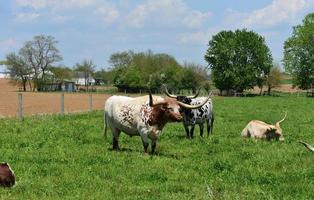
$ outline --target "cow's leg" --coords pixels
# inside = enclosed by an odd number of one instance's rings
[[[186,137],[189,138],[190,137],[189,132],[189,128],[187,124],[188,123],[183,123],[186,133]]]
[[[144,153],[147,154],[148,152],[149,140],[147,134],[141,133],[140,132],[142,142],[143,144],[144,149]]]
[[[212,113],[211,118],[209,122],[210,122],[210,132],[212,135],[213,130],[214,120],[214,113]]]
[[[144,149],[144,153],[147,154],[148,150],[149,143],[144,141],[142,138],[142,141]]]
[[[200,136],[203,137],[204,123],[200,123],[199,125],[200,129]]]
[[[157,141],[156,140],[152,140],[152,154],[155,154],[156,147],[157,145]]]
[[[208,120],[206,120],[207,136],[208,137],[211,129],[210,120],[209,118]]]
[[[195,124],[193,124],[191,125],[190,134],[190,138],[193,139],[194,137],[194,132]]]
[[[119,148],[118,139],[121,131],[119,129],[115,128],[112,129],[113,141],[113,150],[119,150]]]

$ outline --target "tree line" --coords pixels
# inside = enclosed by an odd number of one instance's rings
[[[92,60],[86,59],[79,63],[76,63],[73,68],[55,65],[63,59],[60,53],[56,46],[57,42],[52,36],[39,35],[34,37],[33,40],[25,42],[24,46],[17,53],[13,52],[8,54],[4,63],[7,67],[11,78],[17,81],[23,86],[25,92],[27,84],[32,91],[41,91],[42,86],[49,83],[61,82],[67,80],[72,80],[78,72],[83,76],[87,90],[89,86],[89,82],[91,78],[96,79],[99,83],[115,85],[119,91],[132,92],[146,91],[149,89],[158,92],[163,84],[167,84],[170,90],[176,90],[177,93],[183,90],[190,90],[194,92],[201,86],[208,88],[208,84],[209,77],[205,68],[197,64],[185,62],[182,66],[177,62],[173,56],[166,54],[156,54],[151,51],[136,53],[132,51],[118,52],[111,55],[109,61],[111,68],[107,69],[96,70],[96,67]]]
[[[151,51],[136,53],[132,51],[113,53],[110,57],[109,62],[112,67],[108,73],[111,73],[113,78],[112,83],[121,91],[136,92],[145,91],[149,89],[153,91],[159,91],[162,85],[166,84],[170,90],[174,90],[175,92],[179,92],[182,90],[190,90],[195,92],[197,88],[208,85],[209,76],[205,68],[198,64],[185,62],[183,65],[180,65],[173,56],[166,54],[155,54]]]
[[[21,83],[25,91],[28,83],[33,91],[40,90],[42,84],[53,81],[72,80],[75,73],[79,72],[84,75],[86,88],[88,88],[90,76],[107,84],[111,84],[117,87],[119,91],[136,92],[148,90],[158,91],[164,83],[174,92],[178,93],[182,90],[189,90],[195,92],[197,88],[203,86],[206,90],[210,90],[210,79],[215,87],[228,95],[232,92],[240,92],[258,86],[261,92],[266,85],[268,93],[280,82],[281,74],[278,62],[274,63],[270,50],[262,36],[253,31],[242,29],[233,31],[224,30],[212,36],[208,43],[208,48],[203,59],[208,63],[208,67],[204,67],[198,64],[186,62],[181,65],[173,56],[163,53],[154,53],[150,51],[142,52],[126,51],[113,53],[109,59],[110,67],[96,71],[96,67],[91,60],[84,60],[73,67],[58,66],[57,63],[63,59],[56,46],[58,42],[51,36],[42,35],[36,36],[31,41],[27,41],[17,53],[13,52],[8,54],[2,64],[6,65],[11,77]],[[293,76],[293,84],[303,89],[314,89],[314,13],[310,13],[304,19],[301,24],[294,27],[292,35],[284,42],[284,56],[283,63],[285,71]]]

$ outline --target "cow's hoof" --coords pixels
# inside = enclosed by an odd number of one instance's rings
[[[116,151],[120,151],[120,150],[119,146],[117,149],[116,147],[111,150]]]

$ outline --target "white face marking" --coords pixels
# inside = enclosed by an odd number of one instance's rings
[[[176,105],[172,107],[174,113],[180,113],[180,106]]]

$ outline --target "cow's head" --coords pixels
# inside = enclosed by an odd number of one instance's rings
[[[0,163],[0,186],[5,187],[12,187],[15,183],[15,176],[13,171],[10,167],[8,163]]]
[[[275,125],[269,125],[269,127],[267,133],[266,138],[270,140],[271,139],[276,139],[280,141],[284,141],[284,139],[281,127],[280,128],[280,123],[284,121],[286,117],[287,113],[286,113],[283,119],[275,123]]]
[[[173,98],[174,98],[178,101],[182,102],[186,104],[191,104],[192,99],[191,101],[191,99],[195,98],[199,95],[200,89],[198,89],[197,93],[194,95],[190,96],[174,95],[169,93],[166,86],[164,86],[165,93],[168,97]]]
[[[171,98],[166,98],[162,100],[164,101],[158,102],[153,102],[153,98],[150,92],[149,95],[149,106],[153,108],[151,117],[149,121],[150,125],[155,124],[164,124],[168,122],[178,122],[182,120],[181,109],[181,108],[190,109],[196,109],[202,106],[206,103],[208,99],[200,104],[198,105],[192,105],[186,104]]]
[[[199,94],[200,91],[200,87],[198,90],[196,94],[191,96],[174,95],[169,93],[166,86],[164,86],[164,90],[166,95],[171,98],[175,98],[177,101],[187,104],[191,105],[192,99],[196,98]],[[191,111],[190,109],[186,109],[183,107],[182,106],[181,112],[185,114],[186,116],[190,116],[191,115]],[[210,93],[209,95],[210,97],[212,93]],[[208,96],[208,98],[207,101],[209,98]],[[202,105],[204,105],[203,103]]]

